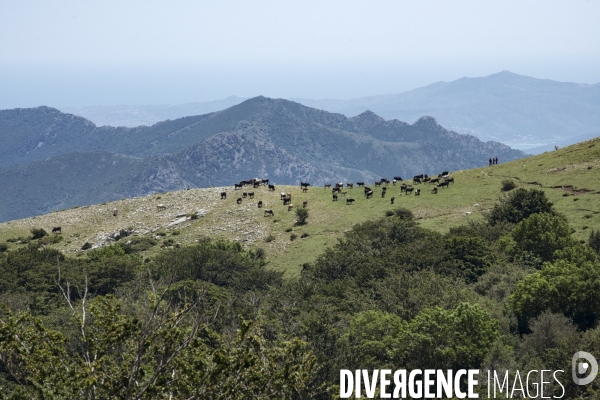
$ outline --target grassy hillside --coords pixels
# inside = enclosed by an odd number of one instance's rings
[[[586,240],[591,229],[600,229],[600,137],[592,140],[544,154],[490,167],[454,172],[455,183],[446,189],[441,188],[436,195],[430,193],[430,184],[415,185],[423,190],[421,196],[400,195],[400,186],[388,185],[386,198],[381,198],[381,189],[369,184],[375,191],[374,197],[366,201],[362,188],[344,189],[356,202],[347,206],[343,195],[337,203],[332,201],[331,190],[313,186],[305,194],[298,187],[277,186],[275,193],[264,188],[243,190],[255,192],[255,199],[244,199],[241,205],[236,204],[236,198],[241,196],[241,191],[234,191],[232,187],[197,189],[167,193],[66,210],[36,217],[0,224],[0,243],[15,238],[28,236],[30,228],[43,228],[49,231],[55,226],[61,226],[64,238],[62,242],[52,245],[68,253],[77,254],[84,243],[99,244],[109,235],[122,229],[133,229],[136,235],[155,236],[162,243],[147,251],[151,253],[161,251],[161,244],[186,244],[196,241],[200,236],[207,235],[242,241],[246,246],[264,248],[272,268],[285,271],[287,277],[298,275],[303,263],[312,261],[354,224],[381,216],[387,211],[400,206],[410,208],[423,226],[442,232],[469,220],[482,218],[482,213],[490,209],[501,195],[501,181],[512,178],[520,187],[543,189],[559,211],[567,215],[577,240]],[[307,200],[309,212],[308,225],[295,226],[295,211],[287,211],[279,199],[281,191],[292,194],[294,207],[302,207],[302,200]],[[169,227],[179,214],[205,214],[196,220],[189,220]],[[257,200],[263,200],[266,208],[274,210],[275,217],[265,217],[262,209],[257,208]],[[220,200],[219,192],[227,190],[227,200]],[[166,210],[158,211],[158,204],[166,205]],[[9,249],[23,244],[10,242]],[[390,204],[391,196],[395,196],[395,205]],[[296,240],[289,240],[292,234],[297,234]],[[118,216],[113,216],[113,209],[118,209]]]

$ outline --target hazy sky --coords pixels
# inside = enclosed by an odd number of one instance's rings
[[[494,0],[334,1],[330,0],[160,1],[142,0],[62,1],[0,0],[0,108],[26,107],[40,105],[63,106],[179,103],[219,99],[230,95],[251,96],[261,94],[273,97],[348,98],[401,92],[441,80],[448,81],[465,76],[484,76],[504,70],[540,78],[586,83],[600,83],[600,0],[531,1],[523,0]]]

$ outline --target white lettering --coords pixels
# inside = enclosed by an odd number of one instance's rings
[[[353,383],[353,375],[351,371],[349,370],[340,370],[340,398],[348,398],[352,395]],[[348,384],[346,387],[346,377],[348,380]]]
[[[561,383],[556,377],[556,373],[561,372],[565,373],[564,372],[564,370],[558,370],[554,372],[553,376],[556,381],[561,387],[563,391],[561,396],[558,397],[554,396],[552,397],[556,398],[560,398],[564,397],[565,393],[565,389],[563,385]]]
[[[437,370],[437,398],[442,398],[443,394],[442,395],[442,390],[444,391],[446,398],[453,398],[452,374],[452,370],[447,370],[447,379],[442,370]]]
[[[463,369],[462,369],[458,371],[457,372],[454,379],[454,389],[456,397],[461,398],[466,398],[467,394],[461,391],[460,386],[460,380],[461,376],[466,375],[467,371]]]
[[[539,384],[537,383],[537,379],[535,379],[531,385],[535,388],[535,395],[532,396],[529,390],[530,384],[530,374],[534,372],[538,374],[538,370],[532,370],[528,372],[526,381],[527,397],[530,398],[534,399],[538,397],[539,391]]]
[[[391,375],[391,370],[387,369],[383,369],[380,373],[380,398],[391,398],[391,394],[386,392],[386,387],[392,382],[388,379],[386,379],[387,375]]]
[[[507,399],[508,397],[508,390],[509,386],[508,379],[508,370],[506,370],[504,379],[502,385],[500,385],[500,383],[498,379],[497,373],[494,369],[494,378],[493,382],[494,390],[494,399],[496,396],[496,384],[501,394],[503,390],[505,385],[506,385],[506,389]]]
[[[369,370],[363,370],[363,377],[367,398],[372,398],[375,396],[375,392],[377,383],[377,379],[379,372],[377,369],[373,371],[372,378],[373,379],[369,380],[368,371]]]
[[[479,370],[469,370],[468,373],[468,398],[479,398],[479,394],[474,393],[474,387],[478,385],[478,381],[475,379],[475,375],[479,375]]]
[[[408,390],[409,388],[409,395],[414,398],[422,398],[422,382],[420,379],[415,382],[415,375],[420,375],[422,374],[422,370],[418,369],[417,370],[413,370],[410,372],[409,379]],[[416,386],[417,390],[415,392],[415,388]]]
[[[519,371],[517,369],[516,373],[515,378],[512,389],[510,397],[513,398],[515,397],[514,394],[515,391],[520,391],[522,394],[524,398],[525,396],[525,391],[523,387]],[[519,384],[520,388],[516,388],[517,382],[519,382]]]
[[[540,386],[541,386],[540,390],[541,394],[540,398],[550,398],[550,396],[544,396],[544,384],[548,384],[551,382],[549,381],[544,381],[544,372],[551,372],[551,370],[541,370],[541,379]]]
[[[394,379],[395,389],[393,393],[393,397],[396,398],[406,398],[407,396],[406,383],[406,370],[397,370],[394,374]],[[401,392],[401,397],[400,394],[400,390]],[[401,377],[402,379],[399,378]]]

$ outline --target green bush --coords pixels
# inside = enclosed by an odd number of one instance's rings
[[[307,223],[308,215],[309,217],[308,209],[304,208],[297,208],[296,210],[297,224],[299,225],[303,225]]]
[[[285,231],[287,233],[292,232],[293,229],[291,228],[286,228]]]
[[[33,228],[29,231],[32,233],[32,238],[35,239],[39,239],[43,237],[48,235],[48,234],[44,229],[40,228]]]
[[[565,219],[559,216],[544,213],[542,214],[534,214],[519,223],[512,233],[512,237],[515,243],[515,250],[519,252],[528,252],[538,257],[543,261],[553,261],[555,251],[574,245],[574,241],[571,236],[571,231]]]
[[[293,241],[297,238],[297,234],[292,233],[290,236],[290,240]]]
[[[516,188],[517,186],[513,179],[507,179],[502,181],[502,186],[501,190],[504,192],[510,191]]]
[[[528,190],[520,188],[510,192],[509,195],[499,199],[499,203],[496,203],[494,207],[486,217],[490,225],[494,225],[500,222],[506,222],[516,224],[534,214],[539,213],[555,214],[552,202],[550,202],[546,196],[544,191],[535,189]]]
[[[271,242],[275,240],[276,239],[274,235],[270,234],[265,238],[265,242]]]
[[[5,252],[8,250],[8,244],[6,243],[0,243],[0,253]]]
[[[83,250],[87,250],[91,248],[92,248],[92,244],[91,244],[88,242],[84,243],[84,244],[81,249]]]
[[[308,234],[310,233],[306,233],[306,232],[304,233],[299,237],[304,238],[305,238],[311,235]]]

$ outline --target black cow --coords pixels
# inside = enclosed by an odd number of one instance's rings
[[[262,200],[261,202],[260,200],[258,203],[258,208],[262,208],[263,204]]]
[[[324,188],[330,188],[331,186],[331,184],[324,184]]]
[[[355,200],[352,198],[347,198],[346,201],[347,206],[348,204],[352,204]]]
[[[419,196],[421,191],[420,189],[416,189],[415,194],[415,196]]]
[[[247,198],[248,195],[247,192],[243,192],[242,196],[243,198]]]
[[[448,187],[449,183],[450,182],[444,181],[446,182],[441,182],[436,186],[439,187]]]
[[[239,198],[236,200],[237,204],[241,204],[242,202],[242,198]]]
[[[407,186],[408,188],[407,184],[402,184],[401,187],[401,192],[406,192]]]
[[[248,192],[248,194],[249,198],[253,199],[254,197],[254,192]]]
[[[264,216],[266,217],[268,215],[274,216],[274,214],[273,210],[269,209],[265,209],[264,212]]]
[[[421,182],[421,178],[417,177],[414,177],[413,180],[413,184],[415,183],[420,184]]]
[[[412,187],[407,187],[405,191],[407,195],[409,193],[410,193],[415,189]]]
[[[452,183],[454,183],[454,178],[452,177],[446,177],[445,180],[445,182]]]
[[[390,202],[393,206],[395,199],[395,197],[391,197]]]
[[[365,193],[367,199],[371,198],[373,196],[373,192],[372,190]]]
[[[60,234],[62,233],[61,228],[62,227],[53,227],[52,231],[50,231],[54,234]]]
[[[268,186],[269,190],[274,191],[275,191],[275,186],[270,184]]]
[[[243,184],[239,183],[241,184],[234,184],[234,189],[237,190],[241,190],[243,186]]]
[[[399,176],[394,176],[393,180],[394,179],[397,181],[402,181],[402,178]]]
[[[227,193],[225,192],[221,192],[221,198],[222,200],[226,199],[226,197]]]
[[[332,197],[332,201],[338,201],[338,196],[335,194],[333,194]]]
[[[357,182],[357,186],[362,187],[366,184],[363,182]]]
[[[301,188],[306,188],[311,185],[309,184],[311,183],[305,182],[301,182],[300,184]]]

